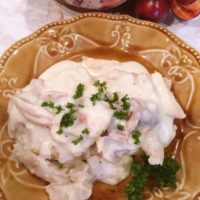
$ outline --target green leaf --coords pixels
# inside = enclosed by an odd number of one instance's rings
[[[82,83],[81,83],[77,86],[76,91],[73,97],[75,99],[77,99],[83,96],[83,94],[85,87]]]
[[[51,101],[46,101],[42,103],[41,106],[43,107],[47,107],[52,109],[55,110],[55,114],[59,114],[62,110],[64,110],[61,105],[55,105],[55,103]]]
[[[180,167],[179,166],[178,162],[176,160],[169,156],[166,156],[165,158],[162,166],[158,165],[153,166],[151,170],[153,175],[154,175],[156,182],[157,185],[164,187],[175,187],[176,183],[176,174]]]
[[[124,130],[124,126],[123,125],[119,125],[117,126],[118,130],[123,131]]]
[[[98,92],[98,93],[92,95],[90,99],[91,100],[93,105],[97,104],[96,103],[96,101],[106,100],[105,99],[105,94],[103,93]]]
[[[73,125],[75,120],[76,120],[76,118],[73,112],[68,112],[70,113],[65,113],[62,117],[61,121],[60,122],[60,127],[65,127],[65,128]]]
[[[95,80],[94,86],[96,86],[97,87],[99,92],[101,93],[105,91],[107,89],[106,82],[105,81],[101,82],[99,81],[101,80],[97,80],[96,82]]]
[[[128,200],[142,200],[143,194],[144,189],[146,184],[147,178],[149,174],[148,171],[146,171],[145,167],[142,162],[138,161],[134,161],[131,165],[131,173],[132,177],[130,182],[128,184],[125,191],[126,195],[128,198]]]
[[[63,131],[60,127],[59,130],[56,131],[57,134],[60,135],[64,132]]]
[[[82,130],[82,133],[86,135],[89,135],[90,132],[88,128],[86,128]]]
[[[83,139],[83,136],[81,134],[80,136],[71,142],[75,145],[76,145],[80,143]]]
[[[138,130],[136,130],[132,132],[132,137],[134,140],[134,144],[139,145],[140,144],[140,140],[141,132]]]
[[[114,102],[115,103],[119,100],[119,96],[117,92],[114,92],[113,94],[113,98],[109,98],[106,94],[105,99],[105,100],[109,105],[111,109],[115,110],[117,108],[114,106]]]
[[[143,198],[143,192],[145,187],[148,183],[149,179],[150,176],[151,178],[151,184],[155,185],[158,187],[175,187],[176,179],[176,174],[179,169],[179,165],[177,161],[173,158],[169,156],[165,156],[164,161],[162,166],[160,165],[150,165],[148,162],[148,157],[146,154],[142,154],[140,160],[134,160],[131,165],[130,171],[131,175],[131,179],[129,183],[128,183],[125,191],[126,195],[128,198],[128,200],[142,200]]]
[[[115,111],[113,114],[113,116],[120,120],[122,120],[126,118],[127,114],[127,112],[121,110],[119,111]]]
[[[121,100],[123,104],[122,103],[122,108],[127,111],[128,109],[129,111],[131,104],[127,101],[129,100],[128,95],[125,95]]]
[[[59,169],[63,169],[64,165],[63,163],[59,163],[58,166]]]
[[[81,108],[82,108],[86,107],[82,104],[77,105]]]

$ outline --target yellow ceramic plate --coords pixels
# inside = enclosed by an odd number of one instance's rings
[[[15,92],[29,83],[32,78],[36,77],[51,65],[61,60],[68,59],[79,60],[83,55],[109,59],[116,59],[122,61],[131,60],[135,60],[142,63],[151,71],[157,70],[172,80],[174,93],[187,114],[187,119],[182,121],[177,121],[178,127],[177,135],[170,146],[165,150],[176,156],[181,164],[181,169],[178,175],[177,189],[157,188],[153,188],[145,191],[145,199],[159,199],[180,200],[199,199],[198,194],[200,190],[200,86],[200,57],[199,53],[179,39],[165,28],[153,23],[139,20],[126,16],[109,15],[98,13],[89,13],[81,15],[69,20],[65,20],[56,22],[46,25],[31,35],[19,41],[12,46],[5,52],[0,61],[0,199],[7,200],[48,200],[48,196],[44,191],[45,182],[29,174],[26,169],[13,161],[10,157],[13,143],[9,138],[7,134],[7,105],[8,101],[7,94]],[[115,186],[110,186],[99,183],[95,184],[92,200],[121,200],[126,199],[124,195],[124,188],[127,181]]]

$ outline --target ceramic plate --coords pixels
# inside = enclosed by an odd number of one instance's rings
[[[180,103],[187,114],[187,118],[181,121],[177,121],[178,128],[176,137],[165,151],[174,155],[179,161],[181,165],[181,169],[178,174],[177,189],[159,188],[146,189],[144,199],[159,199],[180,200],[199,199],[198,194],[200,191],[200,86],[200,54],[162,26],[150,22],[138,20],[127,16],[109,15],[101,13],[89,13],[83,14],[72,19],[55,22],[44,26],[31,35],[19,41],[12,46],[5,52],[0,61],[0,200],[48,200],[48,197],[44,190],[45,182],[36,177],[31,175],[24,167],[14,162],[11,157],[11,153],[13,142],[7,135],[7,105],[8,101],[7,94],[14,93],[27,85],[31,79],[36,77],[53,64],[59,61],[67,59],[78,60],[84,55],[98,58],[115,59],[122,61],[135,60],[141,63],[151,71],[157,70],[165,76],[171,79],[173,84],[173,90],[177,99]],[[127,180],[116,186],[110,186],[99,183],[95,184],[91,200],[125,200],[124,190]]]

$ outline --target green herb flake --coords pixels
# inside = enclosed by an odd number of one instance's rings
[[[58,166],[59,169],[63,169],[64,165],[63,163],[59,163]]]
[[[57,109],[56,114],[58,114],[62,111],[64,110],[60,105],[59,106],[55,106],[56,111]]]
[[[54,104],[52,101],[46,101],[42,103],[41,106],[44,107],[54,108],[55,105]]]
[[[98,92],[92,95],[90,99],[93,105],[95,105],[97,101],[103,101],[101,100],[105,101],[106,99],[106,97],[105,92],[107,88],[105,80],[104,82],[100,82],[100,80],[97,80],[94,84],[94,86],[96,86],[98,90]]]
[[[80,143],[83,139],[83,135],[80,135],[80,136],[71,142],[75,145],[76,145]]]
[[[75,120],[76,120],[76,118],[74,114],[75,113],[70,111],[69,113],[65,113],[62,117],[61,122],[60,120],[60,125],[61,129],[62,127],[66,127],[65,128],[73,125]]]
[[[98,92],[98,93],[91,95],[93,96],[89,99],[91,100],[93,105],[96,105],[96,101],[106,100],[105,99],[105,94]]]
[[[60,127],[59,130],[56,131],[57,134],[60,135],[64,132],[63,131]]]
[[[66,106],[66,108],[71,109],[69,110],[74,110],[75,106],[75,104],[68,102]]]
[[[77,85],[76,91],[73,97],[75,99],[77,99],[83,96],[84,91],[85,87],[81,82],[78,86]]]
[[[140,140],[141,132],[138,130],[136,130],[132,132],[132,137],[134,140],[134,144],[139,145],[140,144]]]
[[[111,109],[115,110],[116,108],[113,104],[117,102],[119,100],[119,96],[117,92],[114,92],[113,94],[113,98],[110,98],[106,95],[105,101],[108,102],[109,105]]]
[[[82,104],[77,105],[81,108],[82,108],[86,107]]]
[[[115,111],[113,114],[113,116],[120,120],[122,120],[126,118],[127,114],[127,112],[120,110],[122,111]]]
[[[113,98],[108,100],[108,102],[113,103],[117,102],[119,100],[119,96],[117,92],[114,92],[113,94]]]
[[[55,113],[58,114],[65,109],[61,108],[63,107],[59,105],[55,105],[55,103],[51,101],[46,101],[42,103],[41,106],[43,107],[47,107],[55,110]]]
[[[128,95],[126,95],[121,99],[122,103],[122,108],[127,111],[128,109],[129,111],[131,104],[127,101],[129,100]]]
[[[90,132],[88,128],[86,128],[82,130],[82,133],[86,135],[89,135]]]
[[[94,87],[95,85],[98,89],[98,91],[102,93],[103,92],[107,89],[106,82],[105,81],[101,82],[99,81],[101,80],[97,80],[94,84]]]
[[[73,125],[75,120],[76,120],[75,111],[76,113],[75,105],[71,103],[68,103],[65,107],[69,109],[69,112],[64,114],[61,119],[60,124],[59,130],[55,133],[58,133],[60,136],[63,132],[63,128],[62,130],[63,127],[66,128]]]
[[[123,125],[119,125],[117,126],[118,130],[123,131],[124,130],[124,126]]]

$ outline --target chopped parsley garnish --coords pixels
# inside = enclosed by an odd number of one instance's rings
[[[138,130],[136,130],[132,132],[132,137],[134,140],[134,144],[139,145],[140,144],[140,140],[141,132]]]
[[[76,120],[75,111],[76,113],[75,106],[75,105],[71,103],[68,103],[66,106],[67,109],[68,107],[70,111],[69,112],[64,114],[62,117],[61,121],[60,122],[60,129],[58,133],[57,131],[58,135],[60,133],[62,133],[62,128],[64,127],[66,128],[73,125],[75,120]]]
[[[73,103],[68,103],[66,106],[66,108],[69,108],[70,110],[74,110],[75,106]]]
[[[80,143],[83,139],[83,135],[80,135],[80,136],[71,142],[75,145],[76,145]]]
[[[63,131],[60,127],[59,130],[56,131],[57,134],[60,135],[64,132]]]
[[[117,102],[119,99],[118,93],[116,92],[113,93],[113,98],[112,99],[110,98],[106,95],[106,97],[105,101],[109,103],[110,107],[110,108],[115,110],[116,108],[113,104]]]
[[[121,99],[122,103],[122,106],[123,110],[127,110],[126,111],[130,109],[130,103],[127,101],[129,100],[128,95],[126,95]]]
[[[123,131],[124,130],[124,126],[123,125],[119,125],[117,126],[118,130]]]
[[[105,94],[100,92],[93,94],[90,99],[91,100],[93,105],[97,104],[96,103],[96,101],[106,100],[105,99]]]
[[[58,114],[65,109],[61,108],[63,107],[59,105],[55,105],[55,103],[51,101],[46,101],[42,103],[41,106],[43,107],[47,107],[52,109],[56,111],[55,113]]]
[[[64,165],[63,163],[59,163],[58,166],[59,169],[61,169],[65,166]]]
[[[57,109],[56,115],[57,114],[58,114],[63,110],[65,110],[60,106],[61,105],[55,107],[55,109]]]
[[[113,94],[113,98],[111,99],[110,100],[107,96],[107,102],[112,103],[114,103],[118,101],[119,97],[117,92],[114,92]]]
[[[128,114],[129,108],[130,110],[130,105],[131,105],[129,101],[127,100],[129,100],[128,95],[125,95],[122,99],[121,97],[122,106],[121,104],[121,109],[114,112],[113,116],[120,120],[122,120],[126,119],[126,118]],[[117,94],[116,98],[118,96]]]
[[[71,142],[75,145],[79,144],[83,139],[84,137],[84,135],[89,135],[90,132],[88,128],[86,128],[82,130],[82,134],[74,140]]]
[[[62,117],[61,122],[60,120],[60,125],[61,129],[63,127],[65,127],[65,128],[73,125],[76,118],[74,114],[74,112],[68,112],[70,113],[65,113]]]
[[[86,107],[82,104],[77,105],[81,108],[82,108]]]
[[[113,116],[120,120],[122,120],[126,118],[127,114],[127,112],[122,110],[118,111],[115,111],[113,114]]]
[[[76,91],[73,97],[75,99],[77,99],[83,96],[83,94],[85,87],[82,83],[81,83],[77,86]]]
[[[98,89],[98,92],[92,95],[90,99],[92,102],[94,106],[96,104],[96,100],[97,101],[105,100],[106,98],[105,92],[107,88],[106,83],[107,82],[101,82],[98,80],[94,83],[94,87],[95,85]]]
[[[101,80],[97,80],[94,84],[94,87],[95,85],[98,89],[98,91],[102,93],[105,92],[106,88],[107,90],[106,82],[105,81],[101,82],[99,81]]]
[[[86,135],[89,135],[90,132],[88,128],[86,128],[82,130],[82,133]]]
[[[150,179],[151,185],[154,185],[158,187],[175,187],[176,179],[176,174],[179,169],[179,165],[177,161],[173,158],[170,156],[166,156],[164,159],[163,165],[150,165],[148,162],[148,156],[144,154],[143,153],[140,160],[134,160],[131,165],[130,172],[131,170],[131,179],[127,186],[125,191],[126,195],[128,198],[128,200],[142,200],[143,198],[143,192],[145,187],[149,181]]]
[[[54,108],[55,105],[54,102],[50,101],[46,101],[42,103],[41,106],[44,107]]]

